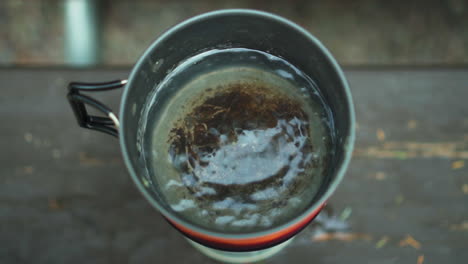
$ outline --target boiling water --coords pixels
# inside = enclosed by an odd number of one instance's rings
[[[157,86],[142,121],[144,137],[143,145],[146,161],[155,189],[160,193],[170,209],[194,224],[213,230],[233,233],[240,232],[257,231],[279,225],[303,212],[312,202],[324,178],[331,153],[333,124],[330,112],[319,93],[313,81],[283,59],[262,52],[245,49],[211,50],[191,58],[174,69],[162,83]]]

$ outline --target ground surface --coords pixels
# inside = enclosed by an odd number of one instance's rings
[[[356,146],[353,159],[345,179],[331,200],[326,211],[287,248],[265,263],[468,263],[468,102],[468,69],[419,68],[349,69],[344,71],[349,79],[354,97],[358,122]],[[127,77],[129,70],[0,69],[0,120],[2,124],[0,162],[0,263],[214,263],[191,247],[142,197],[127,174],[120,154],[117,140],[107,135],[78,128],[65,98],[66,84],[70,81],[100,81]],[[99,97],[116,109],[120,94],[112,92]]]

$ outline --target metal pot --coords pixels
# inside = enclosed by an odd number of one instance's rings
[[[70,83],[68,97],[80,126],[100,131],[119,137],[121,149],[125,163],[131,176],[138,188],[149,202],[178,230],[189,239],[207,247],[228,251],[247,251],[260,250],[272,247],[291,238],[307,225],[321,210],[342,179],[351,157],[354,141],[354,113],[351,94],[343,72],[328,50],[313,36],[301,27],[285,19],[269,13],[249,10],[223,10],[200,15],[183,22],[170,29],[152,43],[133,68],[128,79],[98,84]],[[177,215],[147,183],[149,179],[145,171],[145,164],[141,162],[140,156],[138,128],[141,114],[148,96],[173,68],[185,60],[204,51],[212,49],[234,48],[239,47],[263,51],[283,58],[300,69],[315,80],[321,92],[331,109],[335,125],[337,144],[330,171],[320,189],[318,197],[310,207],[286,223],[263,231],[240,234],[233,234],[213,231],[193,224]],[[124,87],[120,108],[120,121],[110,109],[101,103],[81,93],[86,92],[119,88]],[[85,104],[102,111],[106,116],[102,117],[91,116],[86,112]]]

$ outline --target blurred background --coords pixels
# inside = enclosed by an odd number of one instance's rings
[[[72,66],[132,66],[149,44],[166,29],[187,18],[208,11],[225,8],[250,8],[272,12],[290,19],[306,28],[320,39],[331,51],[342,65],[440,65],[444,66],[463,65],[468,64],[468,0],[452,0],[440,1],[420,0],[410,1],[336,0],[323,1],[305,0],[272,1],[268,0],[213,0],[195,1],[173,0],[149,0],[135,1],[113,0],[0,0],[0,66],[32,65],[37,66],[63,65]]]
[[[117,141],[107,135],[79,128],[66,99],[67,85],[70,81],[107,81],[128,76],[129,69],[146,49],[164,30],[194,15],[222,8],[249,8],[273,12],[300,24],[319,38],[343,66],[351,87],[356,109],[356,147],[345,181],[330,200],[324,212],[283,251],[266,263],[310,263],[319,264],[354,263],[404,264],[468,263],[468,60],[468,0],[327,0],[200,0],[0,0],[0,120],[1,124],[0,159],[0,263],[69,264],[139,264],[146,263],[215,264],[189,245],[180,234],[167,223],[141,195],[126,172]],[[98,93],[97,98],[117,110],[123,88],[110,92]]]

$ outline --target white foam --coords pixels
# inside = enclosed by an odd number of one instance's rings
[[[256,200],[265,200],[270,199],[278,195],[278,193],[275,188],[271,187],[264,190],[261,190],[254,193],[250,196],[251,199]]]
[[[256,225],[260,217],[260,215],[258,214],[254,214],[252,215],[248,215],[247,218],[246,218],[239,220],[234,221],[230,224],[233,226],[241,227],[254,226]]]
[[[184,211],[188,209],[193,208],[196,206],[193,200],[185,199],[181,199],[178,204],[174,205],[171,205],[171,208],[175,211],[179,212]]]
[[[213,209],[215,209],[220,210],[229,208],[234,202],[235,201],[231,198],[229,197],[221,201],[213,203]]]
[[[181,187],[185,186],[181,183],[172,179],[166,184],[165,188],[168,189],[171,187],[175,186],[176,187]]]
[[[234,220],[236,218],[233,216],[221,216],[216,218],[215,223],[219,225],[225,225]]]

